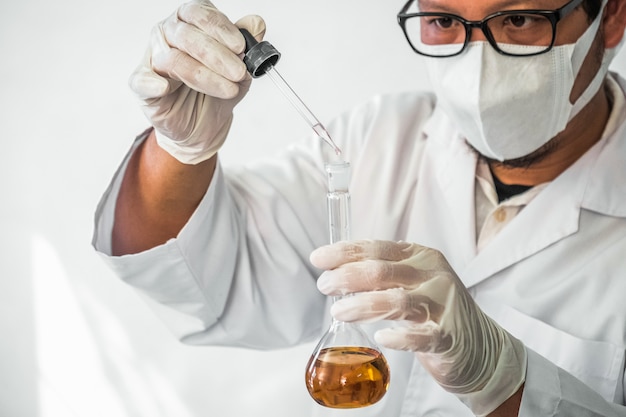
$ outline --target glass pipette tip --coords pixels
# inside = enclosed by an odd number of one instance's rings
[[[337,156],[341,155],[341,150],[335,143],[326,129],[305,104],[293,90],[280,74],[273,66],[269,66],[265,72],[283,94],[290,102],[300,114],[307,123],[319,137],[332,147]]]

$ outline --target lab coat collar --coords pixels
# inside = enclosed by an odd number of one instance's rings
[[[419,221],[412,225],[411,235],[418,239],[418,243],[433,247],[443,252],[455,270],[471,261],[476,256],[476,237],[474,191],[477,155],[465,142],[465,140],[439,106],[435,106],[433,114],[424,126],[424,132],[427,138],[427,156],[424,161],[421,177],[435,180],[437,187],[429,187],[418,186],[416,206],[420,207]],[[424,222],[423,218],[432,217],[432,221]],[[421,204],[424,200],[428,202],[425,206]]]
[[[600,152],[591,169],[590,175],[581,206],[586,209],[610,216],[619,217],[626,217],[626,96],[626,80],[617,74],[611,73],[608,80],[610,90],[614,98],[613,103],[613,110],[605,132],[603,136],[603,143],[599,144],[603,148]]]
[[[466,177],[475,178],[476,158],[471,151],[462,152],[460,148],[467,146],[446,117],[440,110],[436,110],[431,119],[425,126],[425,133],[438,141],[447,141],[452,152],[442,152],[436,163],[434,174],[438,181],[448,206],[458,217],[453,220],[459,223],[458,236],[446,236],[456,242],[441,245],[447,250],[446,256],[452,257],[452,264],[467,287],[471,287],[498,272],[544,249],[558,241],[577,232],[581,209],[591,210],[604,215],[626,217],[626,154],[626,107],[624,103],[624,80],[619,79],[621,86],[610,80],[616,98],[610,122],[602,139],[574,164],[553,181],[500,232],[480,253],[476,253],[474,202],[473,187],[468,182]],[[459,240],[459,236],[471,236],[472,239]],[[461,191],[462,187],[470,188],[470,192]]]

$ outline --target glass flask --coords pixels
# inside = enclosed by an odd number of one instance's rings
[[[331,325],[319,342],[307,364],[305,378],[308,392],[316,402],[326,407],[347,409],[369,406],[379,401],[386,394],[390,379],[390,373],[387,361],[380,350],[359,325],[340,321],[332,318]],[[347,162],[327,163],[325,167],[328,177],[328,192],[327,196],[330,236],[331,243],[349,239],[350,229],[350,196],[348,188],[350,176],[350,164]],[[333,297],[334,302],[339,298]]]

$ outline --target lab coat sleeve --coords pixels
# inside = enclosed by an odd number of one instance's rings
[[[103,197],[97,210],[93,245],[119,277],[137,290],[180,340],[189,344],[230,345],[263,349],[289,346],[318,337],[321,330],[326,299],[316,288],[317,271],[308,263],[308,256],[314,248],[327,242],[325,177],[321,160],[317,160],[310,148],[296,146],[276,160],[261,162],[252,167],[232,169],[226,175],[219,163],[209,189],[194,213],[177,237],[161,245],[141,253],[117,257],[111,255],[111,232],[114,220],[114,206],[129,157],[146,135],[141,135],[133,146]]]
[[[312,134],[274,157],[242,166],[217,167],[210,188],[192,216],[176,238],[142,253],[117,257],[111,256],[111,233],[114,221],[115,204],[128,159],[138,144],[146,137],[140,137],[114,177],[97,210],[93,244],[117,275],[141,294],[179,339],[186,343],[235,346],[263,349],[285,347],[317,339],[327,324],[328,317],[327,300],[317,289],[316,280],[321,271],[314,269],[308,259],[312,250],[329,242],[326,202],[327,181],[323,162],[337,158],[332,149]],[[421,128],[432,112],[432,94],[406,93],[373,98],[325,125],[342,150],[342,157],[353,165],[351,187],[354,201],[360,201],[362,206],[373,204],[370,196],[393,191],[393,201],[405,201],[401,195],[412,196],[412,172],[422,152]],[[398,211],[377,200],[377,209],[356,211],[370,213],[370,217],[360,217],[354,235],[366,238],[401,238],[393,233],[399,229],[398,216],[389,213],[406,211],[404,205]],[[399,170],[396,151],[405,154],[404,167]],[[379,174],[381,161],[388,164],[383,175]]]
[[[532,350],[527,349],[528,355],[527,373],[519,415],[521,417],[568,417],[575,416],[580,417],[584,416],[605,417],[626,417],[626,406],[605,400],[602,396],[573,376]],[[624,364],[615,364],[621,367],[623,373]]]

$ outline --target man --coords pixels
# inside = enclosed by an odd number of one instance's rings
[[[350,185],[354,207],[353,234],[358,240],[326,246],[323,162],[333,157],[321,141],[291,148],[283,158],[247,169],[228,169],[219,165],[217,152],[227,135],[234,107],[244,96],[251,80],[240,58],[245,43],[237,28],[242,27],[261,40],[266,26],[259,17],[249,16],[233,24],[206,0],[184,4],[153,30],[151,46],[130,82],[154,128],[139,137],[98,209],[95,246],[124,280],[153,298],[163,318],[185,343],[270,348],[288,346],[318,338],[324,326],[325,295],[357,293],[334,304],[331,313],[342,321],[375,322],[375,336],[391,363],[392,383],[384,400],[359,414],[388,416],[455,415],[571,415],[626,416],[624,382],[626,339],[626,256],[626,193],[622,182],[626,172],[626,105],[623,79],[606,71],[626,28],[626,0],[558,0],[501,1],[497,0],[409,0],[397,17],[412,48],[426,58],[437,96],[410,93],[376,98],[327,126],[356,173]]]

